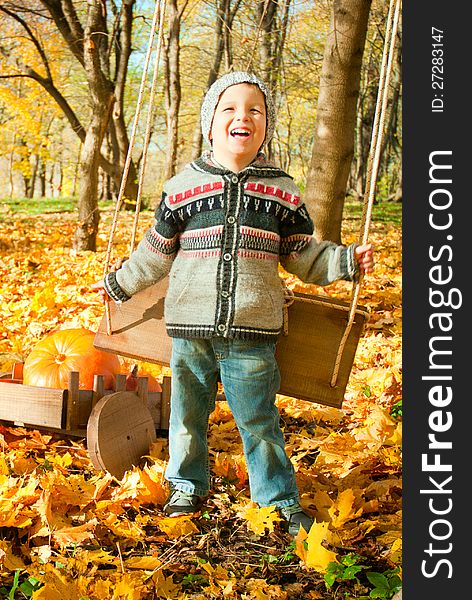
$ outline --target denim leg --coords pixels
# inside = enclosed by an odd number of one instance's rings
[[[276,505],[281,507],[295,504],[299,498],[293,466],[285,451],[285,441],[280,426],[280,415],[275,404],[276,394],[280,384],[280,376],[275,357],[275,344],[264,342],[233,340],[224,340],[227,344],[228,351],[220,361],[221,377],[226,396],[242,438],[248,472],[252,500],[262,506]]]
[[[209,414],[213,410],[217,388],[218,367],[211,344],[208,340],[190,340],[174,338],[172,344],[171,368],[172,372],[171,397],[171,407],[169,427],[169,462],[166,469],[166,478],[174,488],[201,496],[207,495],[209,491],[209,472],[207,436]]]

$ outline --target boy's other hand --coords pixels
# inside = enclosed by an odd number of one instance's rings
[[[91,285],[91,289],[98,292],[100,294],[102,303],[105,304],[110,298],[105,288],[103,279]],[[119,258],[111,267],[111,271],[115,271],[115,272],[121,268],[123,264],[127,259],[127,257],[123,258]]]
[[[96,291],[100,294],[102,304],[106,303],[109,297],[106,291],[103,280],[101,280],[91,285],[91,290]]]
[[[373,249],[372,244],[366,244],[364,245],[360,245],[356,247],[354,253],[359,267],[364,274],[373,272],[374,261],[373,254]]]

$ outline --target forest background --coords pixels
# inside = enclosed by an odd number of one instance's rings
[[[212,418],[214,454],[211,459],[218,497],[210,513],[220,522],[237,523],[235,539],[222,524],[215,529],[203,519],[195,528],[170,533],[167,542],[149,533],[150,527],[164,532],[165,523],[151,520],[147,501],[159,502],[163,492],[156,482],[165,460],[165,441],[153,452],[153,486],[138,468],[122,484],[95,477],[82,444],[18,428],[5,428],[2,435],[5,458],[0,471],[8,480],[10,514],[1,521],[8,532],[0,541],[3,592],[37,598],[74,597],[112,598],[213,597],[278,598],[393,597],[401,564],[401,143],[401,31],[399,27],[380,162],[371,236],[376,248],[377,272],[365,282],[361,302],[373,311],[359,349],[343,412],[281,397],[279,402],[307,508],[336,534],[290,544],[269,517],[259,529],[242,509],[246,481],[234,424],[223,406]],[[0,371],[7,371],[15,361],[23,360],[36,342],[57,327],[84,326],[95,330],[103,310],[86,287],[100,275],[114,207],[129,146],[154,7],[153,1],[110,1],[30,0],[20,3],[0,1],[0,259],[2,308]],[[163,27],[163,45],[143,189],[140,232],[150,225],[163,181],[203,150],[198,114],[203,93],[218,75],[230,69],[253,69],[270,83],[278,109],[278,125],[268,156],[290,172],[303,191],[320,237],[346,243],[357,240],[389,2],[382,1],[215,0],[169,0]],[[136,138],[115,247],[116,255],[125,255],[137,192],[137,179],[142,167],[145,117],[137,122]],[[82,498],[69,517],[71,497],[45,500],[44,491],[64,482],[65,475],[76,477]],[[31,524],[20,526],[24,473],[31,475]],[[322,291],[288,278],[291,288],[349,298],[349,287],[341,282]],[[101,568],[72,593],[66,571],[69,567],[84,576],[90,565]],[[97,504],[103,496],[116,520],[106,517]],[[25,552],[24,532],[42,542]],[[38,476],[45,464],[53,467],[48,484]],[[232,564],[243,555],[252,557],[241,572]],[[47,509],[53,505],[61,515],[61,523],[53,523]],[[219,430],[232,439],[224,449],[217,444]],[[201,550],[210,539],[221,555]],[[50,529],[48,544],[39,532],[40,525]],[[320,567],[321,548],[333,551]],[[93,503],[93,518],[82,519]],[[89,547],[93,532],[99,548]]]

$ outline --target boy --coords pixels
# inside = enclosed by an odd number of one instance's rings
[[[275,110],[268,88],[254,74],[234,71],[218,79],[206,93],[201,110],[202,132],[212,149],[166,182],[154,225],[122,267],[91,287],[119,302],[124,302],[137,292],[169,274],[169,287],[165,302],[166,328],[173,341],[171,364],[172,376],[171,412],[169,430],[169,461],[166,471],[171,493],[164,507],[166,514],[174,516],[197,512],[209,491],[209,469],[207,439],[208,417],[213,408],[219,377],[242,438],[252,500],[262,506],[276,505],[290,535],[296,535],[301,525],[308,531],[314,520],[301,509],[294,469],[286,454],[275,401],[281,379],[274,356],[277,337],[282,329],[284,293],[278,273],[278,262],[305,282],[325,285],[338,279],[352,280],[361,272],[372,272],[373,258],[371,245],[343,247],[330,242],[318,243],[313,237],[313,223],[290,176],[266,161],[260,149],[271,139],[275,124]]]

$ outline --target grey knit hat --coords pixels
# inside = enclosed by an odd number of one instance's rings
[[[222,76],[213,83],[206,93],[201,106],[201,126],[204,139],[210,144],[209,138],[215,110],[221,95],[228,87],[243,83],[256,84],[264,94],[266,106],[266,116],[267,120],[266,127],[266,134],[264,143],[268,143],[271,139],[274,132],[276,119],[275,108],[268,86],[255,75],[249,72],[235,71]]]

